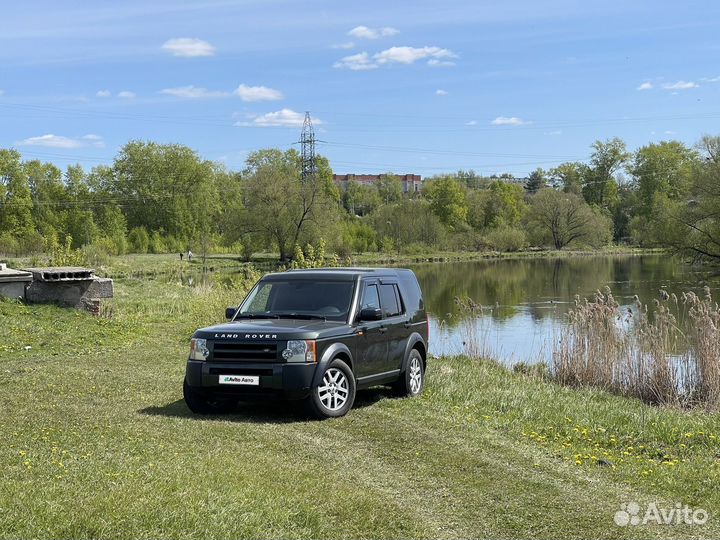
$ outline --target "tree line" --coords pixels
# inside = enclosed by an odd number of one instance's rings
[[[614,242],[643,246],[664,246],[702,258],[720,259],[720,137],[704,136],[693,148],[675,140],[652,143],[630,152],[620,138],[594,142],[588,162],[565,162],[550,170],[535,169],[522,184],[508,175],[483,177],[468,170],[426,178],[420,192],[403,193],[401,180],[389,172],[372,185],[351,181],[343,191],[333,183],[329,160],[318,156],[315,176],[302,180],[300,155],[294,150],[263,149],[250,154],[242,171],[230,171],[224,165],[206,160],[185,145],[132,141],[121,149],[110,165],[100,165],[85,171],[79,164],[62,169],[39,160],[22,160],[19,151],[0,148],[0,255],[17,256],[52,252],[60,248],[95,250],[109,254],[187,252],[206,253],[215,252],[238,253],[248,261],[257,252],[275,252],[283,262],[294,257],[296,248],[321,244],[341,257],[368,251],[420,253],[432,250],[489,250],[512,251],[533,247],[600,247]]]

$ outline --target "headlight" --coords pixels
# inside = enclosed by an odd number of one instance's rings
[[[191,349],[189,359],[194,360],[205,361],[209,355],[209,350],[207,347],[207,343],[206,339],[192,338],[191,341]]]
[[[315,340],[290,340],[287,344],[287,348],[283,350],[282,357],[288,362],[303,362],[312,363],[316,362],[316,344]]]

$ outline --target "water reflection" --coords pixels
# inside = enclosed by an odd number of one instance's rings
[[[691,266],[663,253],[638,256],[601,256],[473,261],[413,265],[424,291],[427,305],[432,314],[431,327],[433,333],[430,347],[433,354],[456,354],[463,351],[470,338],[480,336],[485,339],[489,354],[508,363],[548,360],[565,320],[564,316],[574,303],[575,296],[592,297],[595,291],[609,285],[618,303],[631,305],[635,294],[650,305],[661,289],[677,294],[689,290],[699,291],[707,284],[714,290],[718,284],[718,278],[706,267]],[[483,312],[471,321],[456,306],[455,297],[467,296],[484,306]]]
[[[590,299],[598,289],[609,285],[617,302],[629,306],[636,294],[651,308],[661,289],[679,295],[684,291],[692,290],[699,293],[706,284],[714,291],[720,283],[715,269],[688,265],[668,255],[651,254],[638,256],[627,255],[486,260],[467,262],[431,263],[411,265],[423,288],[426,304],[431,314],[431,352],[437,355],[462,353],[470,343],[480,337],[485,344],[487,354],[508,363],[550,360],[554,342],[565,324],[565,314],[574,305],[575,295]],[[209,273],[189,272],[181,275],[180,280],[185,286],[198,287],[211,283],[230,290],[246,288],[255,277],[247,269]],[[458,297],[468,297],[483,306],[482,312],[471,316],[459,309],[454,300]]]

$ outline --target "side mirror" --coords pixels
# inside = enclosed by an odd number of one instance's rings
[[[227,307],[225,311],[225,315],[226,319],[230,320],[234,318],[237,312],[237,308],[233,307]]]
[[[360,311],[359,318],[360,321],[376,321],[382,319],[382,310],[378,308],[365,308]]]

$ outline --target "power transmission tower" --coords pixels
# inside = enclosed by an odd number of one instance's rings
[[[316,141],[310,113],[306,112],[301,135],[301,153],[302,167],[301,180],[305,182],[311,179],[315,176],[317,170],[315,156],[315,145]]]

